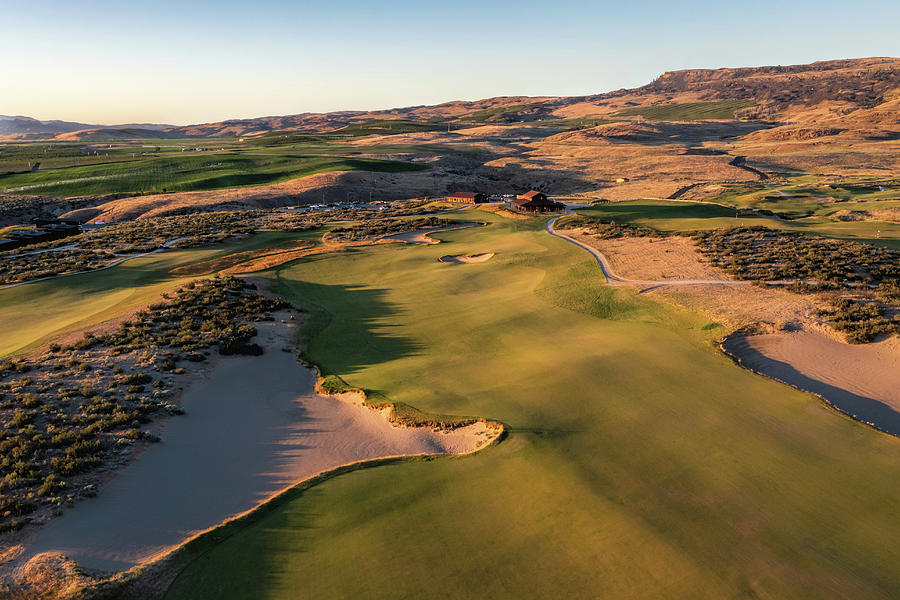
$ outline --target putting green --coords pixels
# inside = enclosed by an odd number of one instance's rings
[[[537,223],[484,215],[491,226],[434,234],[446,242],[436,246],[383,245],[301,260],[271,272],[276,288],[311,313],[309,358],[347,382],[429,412],[495,417],[511,427],[506,441],[470,457],[407,461],[340,475],[260,512],[256,519],[195,542],[176,560],[184,568],[165,598],[470,598],[474,597],[677,598],[887,598],[900,589],[900,502],[900,478],[895,477],[900,441],[829,411],[812,397],[740,369],[716,351],[700,319],[602,285],[598,269],[580,249],[545,234]],[[450,269],[435,260],[443,254],[496,252],[492,261]]]

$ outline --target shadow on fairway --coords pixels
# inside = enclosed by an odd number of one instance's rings
[[[351,375],[359,369],[417,354],[423,350],[423,345],[393,332],[406,311],[386,300],[387,290],[353,285],[329,285],[279,278],[275,290],[295,306],[308,314],[309,320],[301,329],[302,341],[305,346],[304,357],[318,366],[328,365],[323,374]]]
[[[622,203],[621,205],[613,203],[580,210],[579,212],[588,216],[618,219],[624,222],[630,222],[641,219],[696,219],[734,217],[735,211],[718,205],[690,204],[646,204]]]

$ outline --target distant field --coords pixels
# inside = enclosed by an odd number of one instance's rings
[[[232,149],[242,149],[247,145],[230,138],[209,139],[138,139],[124,140],[64,142],[0,142],[0,177],[10,174],[30,172],[36,165],[38,170],[57,169],[67,167],[96,165],[119,162],[144,160],[149,157],[180,156],[183,149],[203,148],[207,150]]]
[[[831,183],[819,176],[805,175],[791,178],[788,183],[774,187],[757,184],[742,184],[728,185],[723,192],[711,200],[741,207],[770,210],[792,218],[812,216],[829,216],[838,213],[844,214],[854,211],[877,211],[885,209],[900,210],[900,182],[869,179],[839,183]]]
[[[818,216],[787,221],[777,219],[736,216],[736,211],[716,204],[699,202],[679,202],[664,200],[637,200],[598,205],[577,211],[582,214],[612,220],[620,224],[629,223],[647,226],[664,232],[677,232],[714,229],[722,227],[747,226],[758,225],[844,239],[860,241],[900,249],[900,224],[875,221],[840,221]]]
[[[481,123],[490,121],[495,122],[506,123],[521,120],[520,113],[538,108],[542,106],[541,102],[504,106],[480,110],[468,114],[461,117],[461,120],[465,121]]]
[[[641,116],[652,121],[689,121],[693,120],[734,119],[734,111],[754,105],[756,101],[731,100],[733,101],[702,102],[671,104],[656,106],[636,107],[624,109],[614,113],[614,117]]]
[[[363,170],[381,172],[396,172],[422,170],[427,167],[406,162],[344,157],[292,155],[255,155],[251,153],[211,152],[186,152],[176,154],[118,163],[48,170],[0,177],[0,192],[65,195],[105,194],[120,192],[152,192],[201,190],[274,183],[312,174],[340,170]]]
[[[448,130],[448,124],[439,122],[432,122],[397,120],[379,120],[353,124],[330,133],[329,135],[338,136],[392,135],[397,134]]]
[[[133,154],[149,151],[145,148],[130,147],[127,152],[123,149],[105,149],[101,154],[94,154],[92,150],[88,152],[86,143],[72,143],[47,142],[43,143],[15,144],[0,144],[0,176],[12,173],[24,173],[29,172],[34,168],[52,169],[64,167],[92,165],[114,162],[133,160]]]
[[[403,462],[346,474],[294,495],[249,522],[201,539],[177,559],[185,568],[165,598],[172,600],[192,598],[419,598],[556,597],[561,590],[576,598],[886,598],[900,587],[896,463],[900,441],[824,409],[814,398],[740,369],[714,349],[706,321],[604,285],[595,263],[581,250],[543,233],[541,221],[510,221],[485,213],[489,227],[435,234],[445,242],[436,246],[383,245],[299,261],[270,273],[277,290],[310,312],[308,356],[325,370],[387,398],[432,412],[500,418],[512,431],[505,442],[471,457]],[[441,254],[497,252],[489,262],[466,265],[439,264]]]
[[[544,119],[516,124],[520,126],[557,128],[569,130],[593,127],[616,122],[604,117],[572,117],[574,118],[551,119]]]

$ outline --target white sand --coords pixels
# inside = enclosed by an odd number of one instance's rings
[[[797,387],[820,395],[843,411],[893,434],[900,435],[900,349],[895,339],[871,344],[850,345],[811,330],[744,337],[735,337],[726,341],[723,347],[746,367]]]
[[[395,427],[375,410],[313,393],[315,374],[297,362],[294,354],[280,351],[292,336],[291,324],[273,323],[260,325],[258,342],[267,349],[261,357],[220,357],[207,377],[196,380],[184,391],[183,400],[187,413],[167,420],[161,433],[162,442],[150,447],[101,488],[98,498],[81,501],[29,537],[23,559],[44,552],[61,552],[87,568],[108,571],[124,570],[164,553],[195,534],[254,507],[289,485],[344,464],[388,456],[470,452],[487,443],[491,437],[484,422],[447,433],[426,428]]]

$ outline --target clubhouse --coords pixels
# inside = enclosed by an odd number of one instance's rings
[[[517,210],[529,212],[553,212],[565,209],[565,204],[550,200],[547,195],[538,191],[532,190],[509,201],[509,206]]]
[[[453,202],[471,204],[480,204],[488,201],[488,196],[482,193],[468,192],[456,192],[448,194],[447,199],[448,201]]]

